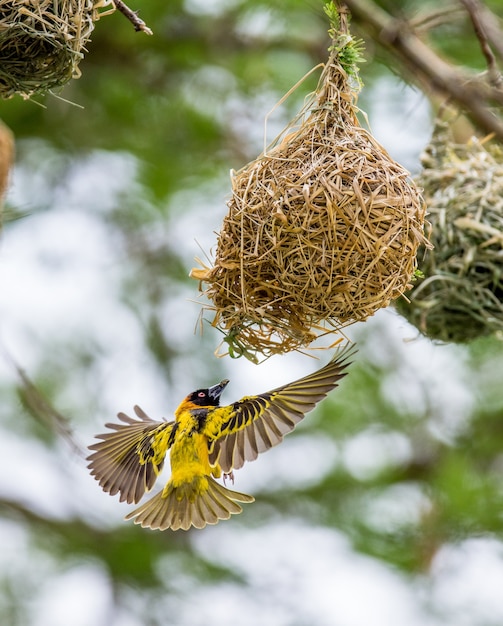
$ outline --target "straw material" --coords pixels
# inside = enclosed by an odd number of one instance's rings
[[[488,144],[474,138],[466,144],[454,144],[447,122],[438,122],[423,159],[423,170],[417,182],[423,186],[431,223],[433,250],[426,252],[420,268],[424,276],[407,295],[411,302],[402,301],[398,303],[398,310],[423,333],[433,339],[448,342],[465,342],[503,330],[503,153],[501,146]]]
[[[268,356],[308,346],[321,332],[337,330],[352,322],[364,320],[408,290],[416,266],[416,250],[425,240],[423,233],[425,206],[407,171],[392,159],[371,134],[359,126],[355,111],[356,94],[341,63],[341,51],[334,45],[315,94],[296,120],[291,123],[275,146],[232,177],[232,195],[220,234],[213,269],[194,269],[190,275],[208,283],[204,292],[212,303],[208,308],[215,312],[214,325],[224,332],[231,356]]]
[[[82,59],[86,43],[89,39],[98,15],[97,9],[108,3],[100,0],[0,0],[0,97],[7,98],[17,94],[27,98],[36,93],[44,93],[80,76],[78,65]]]
[[[9,174],[13,163],[14,155],[14,140],[13,135],[7,126],[0,122],[0,218],[4,197],[7,189],[9,178]]]

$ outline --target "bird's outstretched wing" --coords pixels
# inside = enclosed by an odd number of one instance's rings
[[[206,432],[210,440],[209,461],[213,464],[218,462],[224,473],[230,473],[234,469],[239,469],[247,461],[254,461],[259,454],[280,443],[284,435],[292,431],[296,425],[308,412],[333,389],[346,374],[346,369],[350,364],[349,359],[357,352],[352,345],[337,352],[334,357],[327,365],[315,372],[294,382],[256,396],[245,397],[233,404],[214,411],[206,426]]]
[[[176,423],[154,421],[135,405],[134,410],[139,420],[122,413],[117,416],[125,424],[107,423],[106,427],[114,431],[95,436],[103,441],[88,446],[94,452],[88,457],[90,473],[98,480],[101,487],[111,495],[120,494],[120,500],[129,503],[137,503],[145,493],[152,488],[163,466],[166,453],[172,442]]]

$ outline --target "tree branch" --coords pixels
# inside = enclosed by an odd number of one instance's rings
[[[113,3],[118,11],[122,13],[133,25],[135,29],[138,33],[139,31],[144,32],[148,35],[152,35],[153,31],[149,28],[143,20],[139,18],[138,14],[127,6],[122,0],[113,0]]]
[[[485,133],[493,133],[503,143],[503,121],[490,109],[492,102],[503,106],[503,91],[490,85],[476,76],[462,72],[439,56],[416,35],[408,21],[394,18],[371,0],[345,0],[353,17],[372,38],[391,51],[414,78],[419,81],[426,90],[431,90],[448,98],[462,108],[478,128]]]
[[[477,11],[478,15],[478,19],[481,24],[490,43],[498,56],[503,60],[503,35],[500,24],[501,23],[498,17],[489,9],[479,1],[477,3],[478,7]]]
[[[488,76],[490,83],[496,87],[501,87],[503,80],[497,64],[495,56],[489,43],[481,17],[481,6],[478,0],[460,0],[466,9],[469,15],[473,25],[475,33],[479,41],[482,52],[485,56],[488,69]]]

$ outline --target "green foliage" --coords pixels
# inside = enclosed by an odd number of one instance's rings
[[[349,16],[347,19],[347,27],[341,28],[341,20],[336,6],[333,2],[325,5],[324,10],[330,21],[330,27],[328,32],[333,43],[328,49],[336,53],[339,62],[348,75],[357,80],[360,85],[359,72],[359,65],[365,61],[364,54],[364,41],[361,39],[354,39],[349,32]]]

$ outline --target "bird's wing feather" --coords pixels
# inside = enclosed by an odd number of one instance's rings
[[[137,418],[119,412],[118,417],[123,423],[107,423],[106,427],[114,431],[95,436],[103,441],[88,446],[94,452],[88,456],[90,473],[98,480],[103,490],[113,495],[120,493],[120,502],[137,503],[145,493],[152,488],[163,466],[165,455],[172,442],[175,423],[154,421],[139,407],[134,407]]]
[[[225,474],[235,469],[239,469],[247,461],[254,461],[258,455],[281,442],[284,435],[292,431],[308,412],[333,389],[346,374],[346,369],[350,363],[349,359],[355,354],[355,349],[351,346],[337,352],[332,360],[325,366],[319,370],[294,382],[256,396],[245,397],[233,404],[214,411],[208,420],[206,431],[210,441],[209,459],[212,464],[218,463]]]

